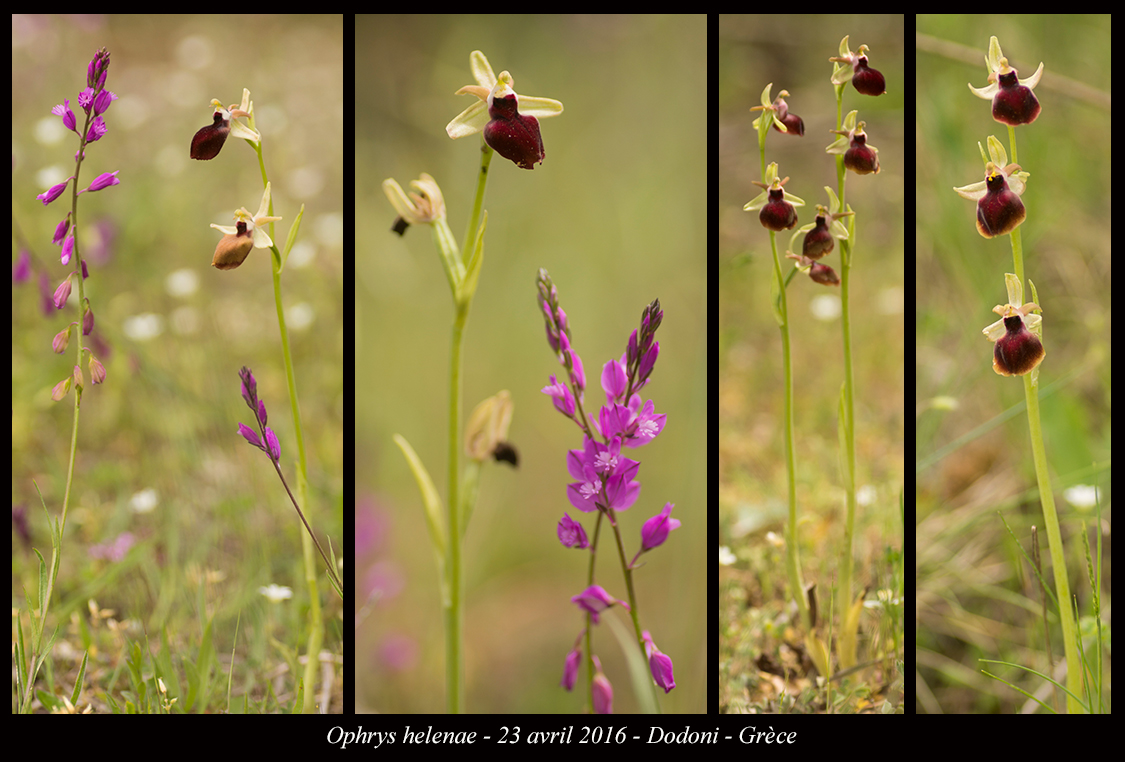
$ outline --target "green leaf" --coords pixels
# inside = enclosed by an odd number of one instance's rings
[[[445,528],[441,517],[441,502],[436,489],[424,465],[407,440],[400,435],[394,434],[393,439],[405,457],[418,485],[422,498],[432,542],[440,567],[445,556],[446,540]]]
[[[304,210],[304,205],[302,204],[301,208],[289,231],[284,249],[281,258],[281,267],[279,271],[283,270],[290,252],[295,242],[299,229]]]
[[[457,298],[459,304],[466,304],[470,302],[476,290],[483,262],[483,241],[488,219],[488,213],[484,210],[482,221],[474,241],[472,252],[467,268],[466,276],[462,282]]]

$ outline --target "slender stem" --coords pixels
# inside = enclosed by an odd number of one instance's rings
[[[782,345],[784,381],[784,412],[785,456],[787,475],[789,519],[786,531],[787,568],[791,592],[798,606],[804,631],[809,632],[811,628],[811,620],[800,569],[799,546],[797,534],[796,475],[796,463],[793,432],[793,392],[790,338],[787,308],[786,285],[776,241],[776,232],[769,232],[774,268],[773,277],[776,285],[778,314]],[[762,172],[762,183],[766,182],[765,135],[759,130],[759,144]]]
[[[445,567],[446,583],[445,614],[446,648],[447,708],[451,714],[461,714],[464,704],[463,657],[462,627],[463,623],[463,593],[461,548],[463,532],[460,519],[466,514],[461,505],[459,460],[461,445],[462,393],[462,354],[464,334],[472,296],[468,296],[458,303],[455,289],[455,312],[451,338],[448,443],[448,480],[449,484],[448,517],[449,537]],[[481,138],[481,161],[474,204],[464,242],[460,252],[462,273],[465,258],[470,255],[482,212],[490,162],[494,152]]]
[[[40,595],[44,603],[36,621],[36,611],[31,614],[33,633],[31,656],[27,664],[28,672],[19,708],[22,713],[30,712],[36,678],[42,655],[40,651],[47,618],[60,563],[62,537],[65,531],[77,452],[77,442],[82,396],[85,387],[74,384],[75,393],[67,476],[57,541],[52,530],[52,556],[45,583],[45,591]],[[85,158],[86,140],[93,117],[92,110],[86,112],[85,123],[79,134],[79,145],[74,176],[70,190],[72,195],[71,230],[74,238],[72,258],[76,276],[70,276],[77,282],[78,296],[78,319],[73,325],[76,361],[69,374],[74,377],[74,368],[80,368],[84,351],[83,340],[83,324],[86,302],[84,292],[83,261],[80,254],[77,206],[81,166]]]
[[[1072,602],[1064,553],[1056,508],[1054,502],[1040,420],[1038,370],[1023,375],[1023,378],[1032,450],[1056,588],[1067,668],[1067,713],[1083,713],[1082,703],[1076,696],[1082,696],[1082,664],[1079,656],[1077,630],[1072,609]],[[1023,289],[1024,285],[1024,266],[1021,231],[1018,226],[1010,235],[1015,273]],[[1014,127],[1009,126],[1010,145],[1013,163],[1017,163],[1017,150]]]
[[[584,643],[585,647],[584,653],[587,666],[587,683],[585,694],[587,703],[586,714],[592,714],[594,705],[593,682],[595,675],[595,665],[593,659],[592,634],[592,615],[589,611],[585,613]],[[604,511],[599,511],[596,521],[590,548],[590,558],[588,572],[587,586],[593,585],[596,578],[596,569],[597,553],[600,537],[600,533],[605,515]]]
[[[276,310],[294,427],[294,436],[297,447],[297,503],[308,507],[308,474],[306,450],[303,435],[303,428],[291,349],[285,314],[280,278],[283,265],[280,249],[276,244],[271,247],[272,275]],[[302,557],[305,581],[310,597],[309,623],[310,631],[307,649],[307,658],[303,678],[305,686],[303,713],[315,712],[315,693],[313,689],[319,670],[319,651],[323,641],[324,627],[319,598],[317,566],[313,552],[313,537],[311,531],[308,535],[302,534]],[[269,184],[262,143],[246,140],[256,153],[264,189]],[[270,239],[277,240],[273,223],[269,222]],[[273,217],[273,201],[271,193],[267,214]],[[254,117],[250,117],[250,127],[254,127]]]
[[[462,631],[463,613],[461,559],[462,529],[460,525],[459,468],[462,378],[462,354],[464,327],[468,311],[467,304],[457,307],[453,326],[451,342],[450,372],[448,477],[449,482],[448,519],[449,532],[446,569],[448,598],[445,602],[447,696],[448,711],[452,714],[459,714],[463,708]]]
[[[484,142],[482,134],[481,145],[481,162],[478,177],[477,191],[468,227],[465,235],[464,244],[461,249],[463,257],[467,258],[471,256],[471,251],[470,247],[475,238],[480,220],[490,164],[494,151]]]
[[[792,594],[796,600],[805,632],[810,630],[811,622],[801,574],[797,532],[796,465],[793,430],[793,393],[790,337],[788,324],[786,290],[783,286],[781,264],[776,242],[776,232],[769,231],[774,265],[774,275],[779,285],[778,305],[782,319],[781,332],[784,378],[784,411],[785,455],[787,471],[789,517],[786,535],[788,575]]]
[[[1033,373],[1023,375],[1033,456],[1056,587],[1067,667],[1067,688],[1073,695],[1067,695],[1067,713],[1083,713],[1082,705],[1075,696],[1082,696],[1082,665],[1078,650],[1077,630],[1072,609],[1072,602],[1057,513],[1053,498],[1040,420],[1038,392],[1038,379],[1032,380]]]
[[[850,274],[855,237],[855,215],[848,218],[849,238],[841,242],[841,288],[842,334],[844,365],[843,411],[844,453],[843,471],[846,505],[844,528],[844,544],[842,548],[837,608],[841,617],[846,617],[851,609],[854,531],[856,508],[856,472],[854,418],[854,378],[851,345],[850,312]],[[854,638],[847,632],[838,640],[838,656],[841,670],[849,668],[855,664]],[[843,155],[836,155],[838,194],[842,211],[847,211],[846,196],[846,174]],[[837,98],[837,130],[842,129],[842,96],[844,85],[835,87]]]

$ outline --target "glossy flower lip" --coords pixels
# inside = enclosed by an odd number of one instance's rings
[[[1042,316],[1033,312],[1042,312],[1041,308],[1035,303],[1022,303],[1023,294],[1022,283],[1016,275],[1008,273],[1005,278],[1009,304],[994,306],[993,311],[1002,317],[981,331],[987,339],[995,343],[993,363],[993,369],[997,374],[1006,376],[1023,375],[1033,371],[1046,356],[1042,343]],[[1035,293],[1033,283],[1031,293]]]
[[[450,138],[455,139],[482,132],[490,121],[489,109],[490,97],[503,96],[507,94],[503,87],[497,92],[499,79],[494,73],[487,59],[481,51],[473,51],[470,56],[470,67],[478,84],[465,86],[457,90],[455,94],[473,94],[479,99],[454,118],[445,128]],[[553,99],[516,94],[511,87],[513,82],[510,73],[506,78],[506,84],[517,99],[520,114],[540,119],[555,116],[563,112],[563,103]],[[501,77],[507,73],[502,71]]]
[[[869,50],[868,46],[862,44],[856,53],[851,52],[848,43],[848,35],[841,40],[839,55],[828,59],[836,64],[831,80],[834,85],[841,85],[851,80],[856,90],[865,95],[877,96],[885,93],[885,80],[882,74],[869,66],[867,54]]]
[[[977,210],[977,230],[983,237],[989,238],[1010,233],[1026,219],[1026,210],[1019,197],[1025,189],[1024,179],[1028,174],[1020,171],[1019,165],[1010,164],[1002,168],[990,160],[986,165],[986,179],[981,182],[953,189],[964,198],[978,201]]]
[[[533,169],[535,163],[542,163],[545,153],[538,120],[533,116],[519,113],[519,98],[512,87],[512,78],[508,72],[501,72],[496,85],[487,98],[489,120],[484,129],[485,142],[496,152],[525,169]]]
[[[885,94],[885,78],[879,71],[872,68],[868,65],[868,58],[862,52],[866,50],[866,46],[861,46],[861,54],[857,59],[855,66],[855,73],[852,80],[854,88],[862,94],[873,96]]]
[[[796,136],[804,136],[804,124],[802,119],[796,114],[789,111],[788,104],[784,99],[790,95],[787,90],[781,90],[776,99],[770,102],[770,93],[773,83],[769,83],[763,91],[760,106],[751,107],[751,111],[764,111],[763,116],[755,120],[752,125],[756,130],[761,127],[760,119],[768,119],[767,130],[769,125],[779,132]]]
[[[806,272],[813,281],[822,285],[839,286],[840,282],[839,278],[833,268],[816,261],[804,255],[790,254],[785,255],[787,258],[796,260],[796,267],[803,272]]]
[[[802,246],[802,256],[810,260],[817,260],[832,252],[835,238],[845,240],[849,238],[848,230],[841,220],[855,213],[850,211],[844,212],[834,212],[818,203],[816,217],[814,222],[801,227],[794,236],[794,242],[797,234],[804,233],[805,237]],[[831,209],[839,209],[839,202],[834,191],[826,186],[830,199]],[[793,240],[789,246],[792,248]]]
[[[993,368],[997,374],[1007,376],[1027,374],[1037,367],[1045,357],[1045,351],[1039,337],[1029,329],[1040,326],[1043,317],[1036,314],[1028,314],[1033,310],[1041,310],[1039,306],[1033,303],[1027,303],[1018,308],[1010,304],[995,307],[993,311],[1001,315],[1001,319],[984,329],[984,333],[990,340],[995,342]]]
[[[224,107],[221,101],[213,99],[210,104],[214,107],[213,123],[202,128],[193,136],[190,152],[191,159],[209,160],[218,155],[228,136],[232,136],[252,141],[256,146],[261,140],[261,135],[255,130],[239,121],[240,117],[253,117],[253,103],[248,89],[244,88],[241,104],[232,104],[229,109]]]
[[[983,88],[976,88],[969,84],[969,88],[976,96],[992,102],[992,114],[996,121],[1013,126],[1033,123],[1037,118],[1041,109],[1038,100],[1032,91],[1040,81],[1045,65],[1041,62],[1036,72],[1026,79],[1019,79],[1017,71],[1009,65],[1008,59],[1004,57],[997,38],[993,36],[990,41],[989,53],[986,57],[986,65],[989,71],[988,80],[990,84]]]
[[[771,230],[777,231],[793,228],[798,220],[794,206],[803,206],[805,201],[787,192],[782,187],[790,178],[778,179],[778,166],[775,161],[768,166],[766,174],[766,183],[751,181],[766,190],[744,207],[744,211],[761,210],[759,217],[763,225]]]
[[[867,143],[867,136],[864,130],[865,122],[857,122],[857,111],[852,111],[846,117],[843,124],[844,129],[829,131],[842,136],[825,148],[827,153],[839,155],[843,153],[845,167],[859,174],[879,173],[880,169],[877,148]]]

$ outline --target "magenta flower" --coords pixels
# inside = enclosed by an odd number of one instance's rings
[[[671,531],[682,526],[680,521],[669,516],[675,504],[667,503],[662,511],[645,522],[642,528],[642,552],[651,550],[663,544]]]
[[[613,691],[612,686],[601,668],[600,662],[595,655],[593,658],[596,666],[596,671],[593,683],[593,696],[594,712],[597,714],[612,714],[612,709]]]
[[[599,585],[592,585],[570,599],[581,609],[591,615],[593,623],[598,624],[600,613],[614,605],[620,605],[629,610],[628,604],[615,598]]]
[[[641,463],[621,455],[623,446],[637,447],[650,441],[662,431],[667,416],[656,413],[652,399],[643,404],[637,391],[648,383],[660,349],[654,335],[664,316],[657,299],[643,310],[640,327],[630,334],[624,356],[604,364],[599,378],[606,400],[595,417],[584,410],[581,393],[576,400],[571,392],[581,371],[581,362],[571,344],[571,334],[566,315],[559,304],[557,290],[545,270],[540,269],[537,282],[540,308],[545,318],[547,341],[559,361],[571,374],[570,386],[551,376],[551,384],[541,390],[553,398],[554,405],[584,431],[583,448],[567,451],[567,470],[576,481],[567,485],[567,496],[574,508],[586,513],[599,512],[597,527],[608,525],[620,549],[623,538],[619,514],[632,506],[639,497],[640,485],[636,478]],[[629,564],[622,560],[629,584],[629,600],[635,601],[631,578],[640,554],[664,544],[670,531],[681,525],[669,516],[674,505],[667,503],[662,512],[648,519],[643,525],[641,548]],[[570,599],[588,614],[588,624],[598,624],[601,612],[613,604],[630,605],[614,598],[596,584]],[[556,528],[558,539],[564,547],[594,550],[581,524],[565,513]],[[612,687],[593,656],[597,668],[589,686],[595,712],[612,712]],[[646,647],[655,682],[667,691],[674,687],[670,660],[650,645]],[[582,657],[577,644],[567,655],[562,684],[569,691],[575,684]],[[591,637],[584,629],[578,639]]]
[[[90,192],[98,191],[103,189],[120,183],[117,177],[119,170],[111,173],[104,173],[95,178],[88,188],[80,192],[92,191]]]
[[[581,651],[577,648],[573,648],[567,655],[565,660],[564,673],[563,678],[560,685],[568,691],[572,690],[576,682],[579,667],[581,660]]]
[[[673,672],[672,660],[658,649],[653,642],[649,631],[645,630],[642,634],[649,663],[651,673],[656,684],[664,690],[666,694],[676,687]]]
[[[631,507],[639,495],[640,485],[634,478],[639,468],[639,462],[620,456],[621,441],[614,437],[607,446],[587,437],[582,450],[569,450],[567,460],[568,473],[579,480],[568,485],[568,497],[576,509],[586,512],[609,508],[620,511]]]
[[[67,180],[50,188],[46,191],[36,196],[42,203],[45,207],[58,198],[65,190],[71,178],[68,178]]]
[[[581,524],[571,518],[568,514],[564,513],[564,517],[558,522],[557,533],[560,543],[565,547],[583,549],[589,547],[589,543],[588,538]]]

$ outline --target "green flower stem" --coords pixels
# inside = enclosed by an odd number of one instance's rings
[[[1077,696],[1082,696],[1082,664],[1079,655],[1077,629],[1072,610],[1072,600],[1057,513],[1054,502],[1040,420],[1038,371],[1022,375],[1023,380],[1032,450],[1056,588],[1067,669],[1067,713],[1083,713],[1083,707]],[[1024,288],[1024,267],[1021,230],[1018,226],[1010,235],[1015,274]],[[1017,163],[1017,151],[1014,128],[1009,125],[1009,133],[1012,163]]]
[[[845,617],[852,607],[853,548],[856,505],[856,468],[854,422],[854,377],[851,347],[850,308],[850,273],[855,235],[855,215],[848,217],[849,238],[841,241],[841,285],[842,335],[844,366],[844,384],[841,405],[843,440],[843,472],[846,502],[846,512],[844,528],[844,545],[841,551],[837,608],[840,616]],[[845,194],[846,184],[846,172],[843,155],[837,155],[836,160],[840,211],[848,211]],[[835,86],[837,98],[837,130],[842,129],[842,96],[845,84]],[[854,650],[846,653],[839,652],[841,670],[854,665],[855,657]],[[840,639],[837,644],[843,649],[845,641]]]
[[[1063,551],[1060,529],[1050,481],[1040,419],[1038,392],[1038,379],[1032,380],[1034,374],[1030,373],[1023,376],[1032,449],[1056,587],[1067,667],[1067,687],[1071,694],[1067,698],[1067,713],[1084,713],[1081,703],[1075,696],[1082,696],[1082,664],[1079,656],[1077,630],[1073,614],[1065,555]]]
[[[641,627],[638,607],[633,578],[633,568],[630,567],[619,525],[614,518],[609,518],[615,538],[620,561],[625,579],[630,608],[630,615],[633,623],[638,646],[641,653],[645,653],[645,644]],[[656,713],[660,712],[658,699],[659,695],[657,687],[654,681],[648,680],[649,686],[652,693],[653,704],[656,708]]]
[[[800,568],[799,547],[797,533],[796,468],[793,429],[793,394],[790,339],[787,309],[786,289],[782,286],[778,295],[778,308],[781,319],[781,331],[784,377],[784,411],[785,453],[787,470],[789,519],[786,535],[788,575],[792,594],[796,600],[805,632],[811,632],[811,621]],[[769,231],[774,264],[774,276],[779,284],[783,284],[781,264],[774,231]]]
[[[65,530],[73,482],[83,385],[74,385],[75,392],[70,445],[63,505],[56,532],[54,521],[50,519],[52,540],[52,556],[49,568],[45,566],[40,555],[40,600],[42,604],[38,612],[32,611],[30,617],[32,625],[31,656],[26,665],[27,671],[18,700],[20,713],[31,713],[36,677],[44,659],[42,651],[46,623],[61,560],[62,538]],[[71,221],[75,232],[72,259],[76,270],[80,275],[83,269],[78,236],[78,214],[79,176],[85,156],[86,141],[93,115],[88,110],[84,126],[78,134],[80,143],[74,177],[70,187],[72,198]],[[82,326],[86,302],[83,277],[74,278],[78,291],[78,319],[72,324],[76,359],[73,367],[81,368],[84,351]]]
[[[488,176],[490,164],[494,151],[485,143],[482,134],[481,143],[481,163],[478,178],[478,186],[472,212],[462,248],[463,256],[467,257],[471,255],[471,246],[477,233],[483,206],[483,202]]]
[[[298,456],[297,469],[297,500],[300,505],[309,506],[306,450],[303,435],[303,429],[289,338],[285,317],[280,278],[283,260],[276,244],[271,247],[274,294],[293,421]],[[308,589],[310,605],[308,622],[310,629],[307,645],[307,660],[303,675],[304,690],[302,713],[314,713],[316,705],[315,687],[319,669],[318,657],[324,637],[324,626],[319,597],[317,565],[313,552],[313,543],[310,534],[302,533],[302,553],[305,581]],[[262,144],[247,140],[256,153],[264,187],[269,183],[262,150]],[[276,240],[274,222],[269,222],[270,238]],[[268,214],[273,217],[273,202],[271,194]],[[252,116],[249,125],[254,128]]]
[[[468,314],[469,302],[456,307],[451,339],[450,374],[448,474],[449,483],[448,516],[449,537],[445,567],[448,597],[445,601],[447,703],[449,714],[460,714],[463,706],[463,660],[462,625],[463,619],[461,543],[462,539],[459,504],[459,469],[462,380],[462,353],[464,329]]]
[[[461,714],[464,703],[463,656],[463,596],[461,547],[464,529],[460,518],[466,514],[465,507],[461,506],[460,483],[460,464],[462,404],[462,353],[464,332],[471,304],[472,293],[459,303],[454,291],[455,311],[451,337],[448,442],[448,524],[449,532],[444,569],[447,595],[443,601],[446,638],[447,707],[450,714]],[[481,139],[481,162],[475,199],[464,245],[460,251],[460,270],[464,273],[464,258],[469,253],[480,222],[487,183],[489,166],[494,151]]]
[[[787,568],[791,592],[797,603],[805,633],[811,632],[810,614],[801,575],[797,531],[796,480],[796,466],[793,431],[793,398],[791,353],[786,294],[788,282],[784,276],[776,241],[776,232],[769,231],[774,269],[773,276],[776,293],[775,315],[778,320],[782,343],[784,382],[784,412],[785,454],[787,472],[789,519],[786,531]],[[759,130],[759,144],[762,181],[766,181],[765,140],[765,130]]]

